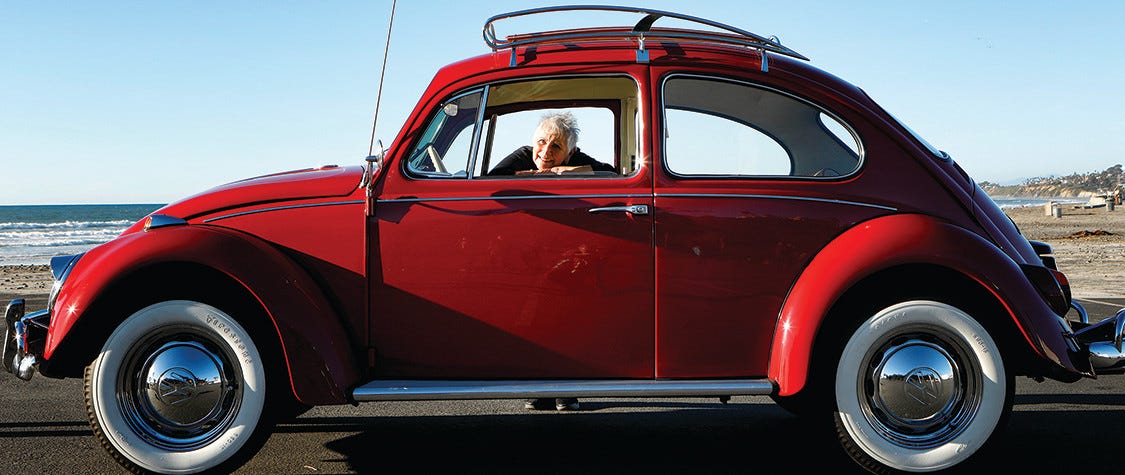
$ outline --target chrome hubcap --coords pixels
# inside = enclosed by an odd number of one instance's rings
[[[906,448],[927,448],[945,443],[960,433],[979,407],[982,389],[980,368],[970,363],[969,352],[949,336],[928,331],[894,336],[869,355],[867,371],[860,380],[865,418],[888,440]]]
[[[159,419],[164,425],[177,430],[191,430],[210,419],[220,408],[220,404],[226,391],[223,383],[222,364],[216,356],[195,342],[170,342],[165,344],[152,355],[142,371],[143,378],[142,407],[152,409],[152,416]]]
[[[171,450],[187,450],[209,443],[228,426],[238,406],[241,387],[237,383],[237,368],[231,364],[231,357],[212,343],[208,336],[189,329],[172,334],[156,335],[135,347],[122,374],[123,389],[119,394],[119,402],[131,427],[149,442]]]

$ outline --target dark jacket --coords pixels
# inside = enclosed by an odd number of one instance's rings
[[[517,171],[532,170],[536,170],[537,168],[533,160],[532,146],[524,146],[517,149],[499,162],[488,174],[489,176],[508,175],[514,175]],[[591,166],[594,171],[605,171],[616,172],[615,167],[598,161],[576,149],[574,153],[564,166],[581,166],[586,165]]]

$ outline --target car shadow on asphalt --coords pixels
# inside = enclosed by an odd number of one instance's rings
[[[0,438],[37,437],[72,437],[93,436],[89,424],[85,421],[26,421],[22,422],[0,422]]]
[[[1015,396],[1014,400],[1015,406],[1050,404],[1065,404],[1088,405],[1111,406],[1125,406],[1125,394],[1023,394]]]
[[[562,413],[547,411],[508,414],[387,417],[301,418],[293,425],[280,426],[277,431],[358,432],[326,443],[327,448],[346,457],[348,466],[357,473],[579,473],[587,474],[721,473],[861,473],[836,446],[832,433],[818,429],[772,404],[709,404],[670,402],[648,403],[625,401],[600,402],[584,400],[582,411]]]
[[[651,409],[651,404],[624,402],[598,403],[583,401],[584,410],[571,413],[540,412],[488,415],[305,417],[278,427],[277,432],[331,432],[352,433],[325,443],[327,449],[342,455],[350,469],[358,473],[645,473],[865,473],[842,452],[830,423],[801,419],[771,404],[722,404],[661,403],[659,411],[639,411],[641,406]],[[995,466],[1026,473],[1095,471],[1118,464],[1116,450],[1084,451],[1081,457],[1068,456],[1076,449],[1097,443],[1096,435],[1125,424],[1125,410],[1086,410],[1083,405],[1125,405],[1121,395],[1037,394],[1016,396],[1016,409],[989,449],[950,473],[977,473]],[[1075,410],[1035,410],[1035,404],[1074,404]],[[639,412],[609,412],[635,405]]]

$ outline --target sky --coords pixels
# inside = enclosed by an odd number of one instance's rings
[[[392,1],[155,1],[40,2],[0,1],[0,204],[167,203],[234,180],[270,173],[326,165],[362,164],[370,143]],[[765,36],[774,35],[822,69],[855,84],[935,146],[950,153],[975,180],[1012,183],[1031,177],[1100,171],[1125,161],[1125,2],[1080,1],[1070,2],[1029,1],[855,2],[789,0],[783,2],[701,1],[636,1],[621,4],[667,10],[721,22]],[[396,3],[375,136],[389,144],[440,66],[490,51],[480,35],[484,21],[495,14],[568,2],[511,0],[502,2],[400,0]],[[590,17],[553,16],[499,23],[497,30],[502,35],[586,24]],[[603,17],[616,24],[633,24],[637,15]]]

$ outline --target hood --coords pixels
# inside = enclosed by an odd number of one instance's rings
[[[208,213],[250,205],[284,201],[342,196],[348,195],[358,187],[362,176],[363,167],[340,167],[332,165],[313,169],[297,170],[257,177],[225,184],[168,205],[154,212],[187,220]]]

